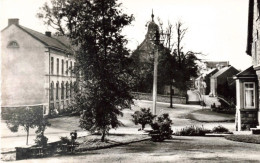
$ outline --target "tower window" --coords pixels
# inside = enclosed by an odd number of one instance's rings
[[[19,44],[15,41],[11,41],[11,43],[10,41],[7,47],[10,48],[19,48]]]

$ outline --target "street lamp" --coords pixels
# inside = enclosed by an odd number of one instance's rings
[[[164,42],[164,40],[160,40],[160,34],[158,30],[156,30],[155,35],[151,41],[153,41],[155,45],[155,50],[156,48],[154,55],[154,69],[153,86],[153,105],[152,110],[154,115],[156,115],[156,109],[157,93],[157,78],[158,64],[158,60],[159,52],[160,44]]]

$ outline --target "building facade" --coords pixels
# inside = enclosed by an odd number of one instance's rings
[[[240,73],[236,75],[235,79],[236,79],[237,99],[236,110],[236,125],[238,131],[247,130],[255,130],[255,127],[259,126],[260,118],[259,104],[260,96],[259,98],[260,91],[259,87],[260,79],[260,44],[259,40],[260,22],[260,14],[259,16],[260,8],[260,0],[249,0],[248,21],[248,27],[247,44],[246,53],[252,57],[252,66]]]
[[[45,114],[49,114],[51,110],[58,112],[67,107],[70,101],[76,79],[73,69],[74,65],[75,65],[74,52],[67,43],[67,41],[62,42],[62,38],[56,38],[49,32],[43,34],[23,26],[19,25],[19,19],[8,19],[8,26],[1,31],[1,63],[1,76],[2,80],[1,87],[2,102],[1,107],[6,109],[11,108],[27,106],[42,106]]]

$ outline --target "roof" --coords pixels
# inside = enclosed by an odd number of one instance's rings
[[[246,53],[251,56],[252,55],[251,50],[252,50],[253,32],[252,34],[253,30],[253,22],[254,6],[254,0],[249,0],[248,18],[248,29],[247,38],[247,42]],[[258,7],[259,9],[259,4]]]
[[[250,67],[243,71],[237,74],[236,75],[237,78],[251,78],[249,77],[253,78],[256,78],[257,77],[256,72],[253,67],[252,65],[251,67]]]
[[[215,68],[211,68],[213,69],[210,69],[206,71],[202,72],[202,74],[194,80],[199,80],[203,77],[204,79],[207,75],[211,75],[210,74],[215,72],[218,70]]]
[[[73,54],[72,48],[71,48],[67,45],[66,45],[65,41],[60,41],[62,40],[52,37],[46,36],[46,35],[41,33],[20,25],[15,25],[30,35],[34,38],[39,41],[45,45],[58,50],[64,51],[68,53]]]
[[[217,78],[218,77],[227,71],[231,69],[232,69],[236,70],[233,66],[228,66],[230,67],[225,67],[221,69],[213,75],[212,76],[211,78]],[[239,70],[237,70],[237,71],[238,71]]]

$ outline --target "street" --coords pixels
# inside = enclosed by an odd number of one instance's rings
[[[158,115],[164,113],[168,113],[173,121],[172,129],[175,131],[190,125],[196,125],[201,127],[203,125],[204,128],[211,129],[219,125],[223,125],[231,131],[234,131],[235,127],[234,122],[213,122],[209,123],[194,121],[189,119],[185,116],[194,111],[201,109],[202,107],[198,105],[187,105],[173,104],[174,108],[169,108],[169,103],[157,103],[157,109]],[[82,130],[79,130],[77,117],[62,117],[60,118],[50,119],[52,126],[46,128],[45,135],[49,138],[48,142],[58,141],[61,136],[68,136],[71,131],[78,129],[79,137],[90,133]],[[111,129],[109,133],[128,134],[141,134],[143,133],[138,131],[139,125],[135,125],[132,121],[131,115],[137,110],[138,110],[142,107],[148,108],[152,106],[152,102],[150,101],[136,100],[134,105],[131,110],[126,108],[123,112],[124,116],[118,118],[125,125],[116,129]],[[2,152],[13,151],[15,147],[25,146],[26,140],[26,132],[20,127],[18,132],[14,133],[9,130],[4,122],[2,120],[1,125],[1,146]],[[30,129],[29,144],[30,145],[34,144],[35,134],[35,129]],[[148,124],[145,128],[149,128]]]
[[[127,162],[125,163],[132,162],[260,162],[260,144],[254,144],[244,143],[229,141],[222,137],[186,137],[182,136],[180,137],[174,136],[172,140],[167,140],[163,142],[156,142],[146,141],[112,148],[92,151],[81,153],[74,155],[67,156],[27,160],[25,161],[44,162]],[[23,162],[22,160],[17,162]]]

